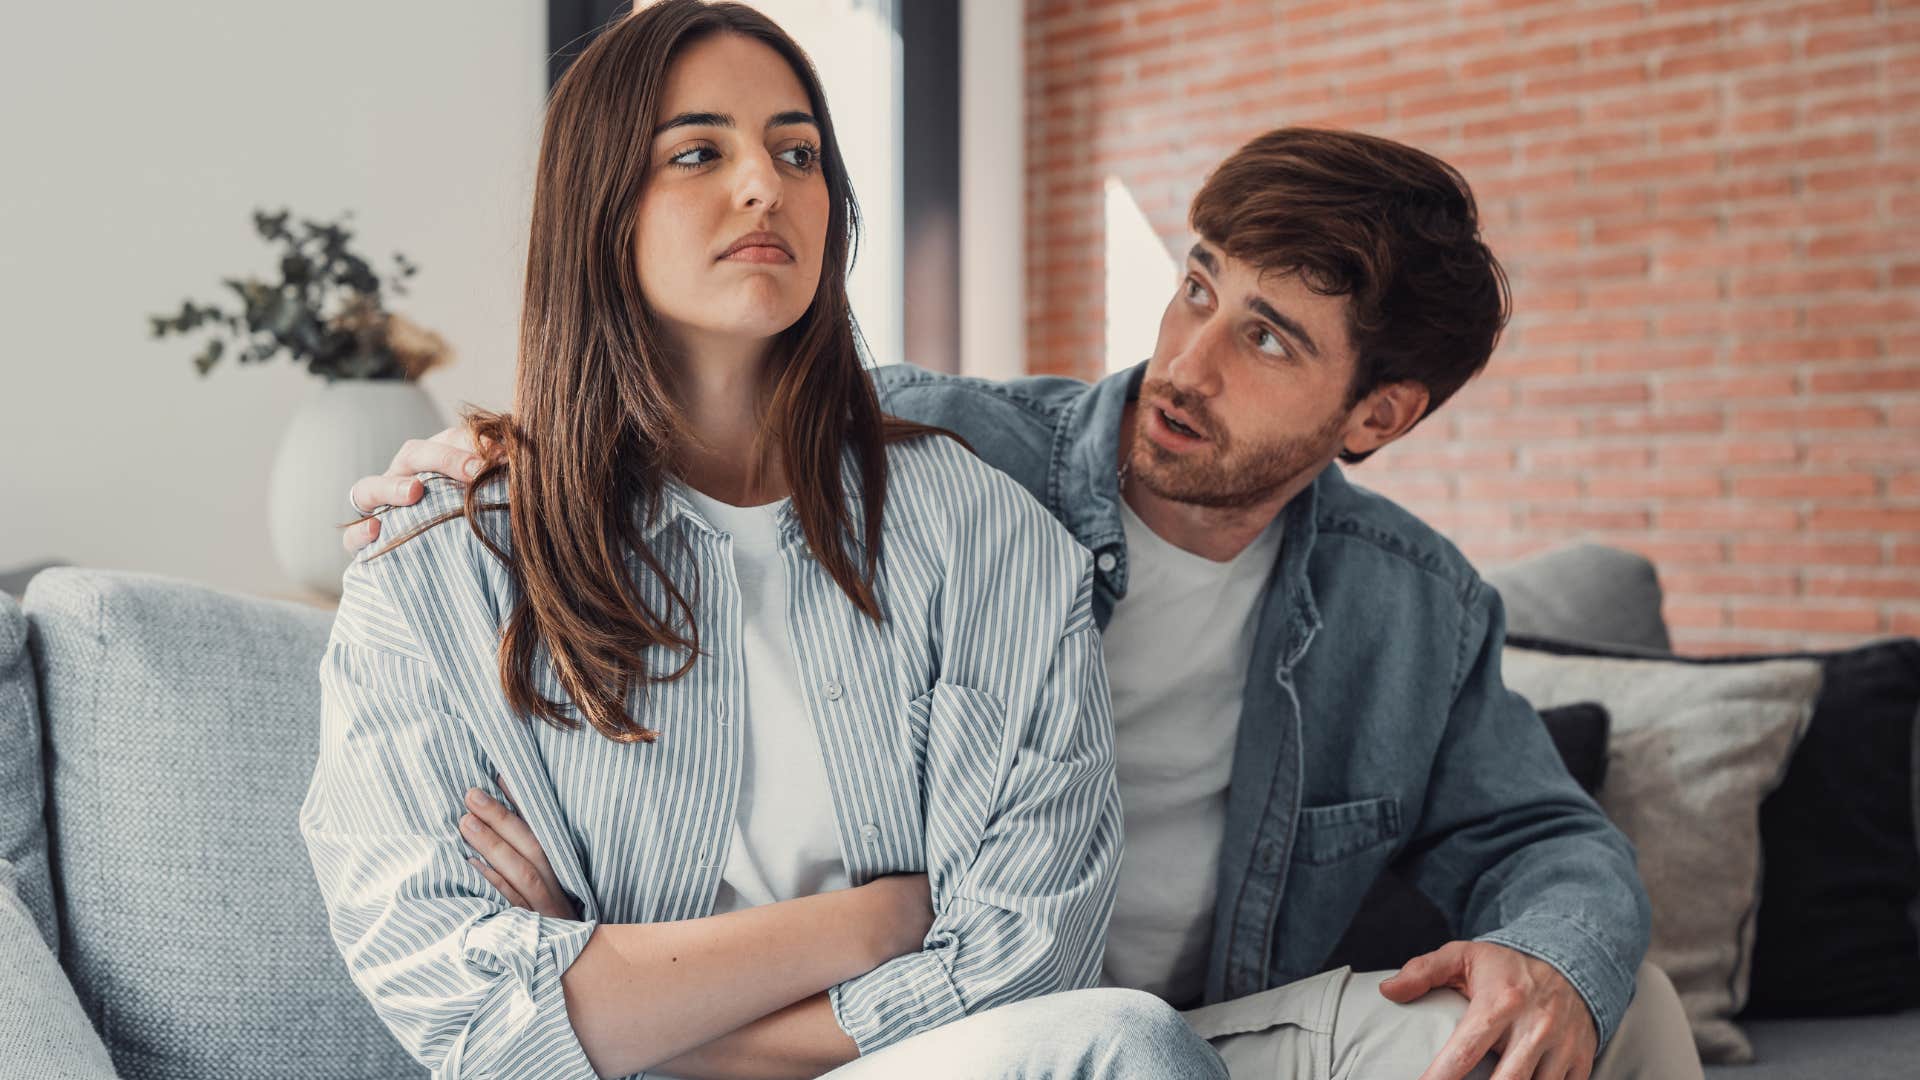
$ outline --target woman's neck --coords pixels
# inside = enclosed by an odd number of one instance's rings
[[[681,410],[694,438],[680,453],[679,468],[683,481],[715,499],[734,505],[760,505],[787,496],[788,490],[777,447],[769,448],[764,462],[759,458],[764,417],[766,342],[743,346],[704,343],[686,351],[679,382]]]

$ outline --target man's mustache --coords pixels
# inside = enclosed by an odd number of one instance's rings
[[[1144,400],[1157,400],[1182,413],[1188,425],[1205,438],[1219,443],[1218,426],[1203,401],[1193,394],[1181,391],[1165,380],[1145,379],[1142,385],[1140,397]]]

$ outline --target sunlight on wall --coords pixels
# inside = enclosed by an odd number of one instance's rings
[[[869,352],[868,363],[892,363],[905,359],[903,305],[904,169],[898,149],[902,141],[900,42],[893,0],[749,0],[756,7],[780,24],[809,54],[822,82],[863,220],[859,247],[848,285],[851,304]]]
[[[1161,317],[1179,269],[1131,193],[1119,178],[1108,176],[1105,181],[1105,366],[1108,373],[1131,366],[1150,357]]]

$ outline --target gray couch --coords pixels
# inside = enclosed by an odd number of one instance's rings
[[[139,574],[60,568],[36,575],[22,605],[0,593],[0,964],[0,1076],[50,1078],[401,1077],[423,1072],[396,1045],[350,982],[332,945],[294,816],[308,784],[316,747],[317,669],[332,616],[311,608],[218,592],[192,583]],[[1605,548],[1558,552],[1497,575],[1515,632],[1664,645],[1657,584],[1644,561]],[[1890,1017],[1751,1025],[1763,1064],[1711,1072],[1740,1079],[1845,1075],[1851,1080],[1920,1076],[1920,1013]]]

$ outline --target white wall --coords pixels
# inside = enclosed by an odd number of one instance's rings
[[[1025,229],[1024,4],[1019,0],[961,0],[961,230],[960,349],[962,374],[1001,379],[1027,374],[1025,339]]]
[[[0,567],[55,557],[79,564],[160,572],[257,593],[289,593],[272,562],[262,499],[279,430],[314,380],[284,358],[272,366],[220,367],[203,381],[189,364],[199,339],[150,340],[146,316],[218,296],[221,276],[273,270],[271,251],[251,232],[250,209],[259,204],[327,218],[354,209],[364,252],[381,268],[398,249],[422,267],[409,296],[394,305],[450,339],[460,356],[423,382],[450,417],[459,402],[508,407],[532,168],[545,89],[545,8],[542,0],[331,0],[321,3],[276,0],[110,1],[5,5],[0,27],[0,273]]]

